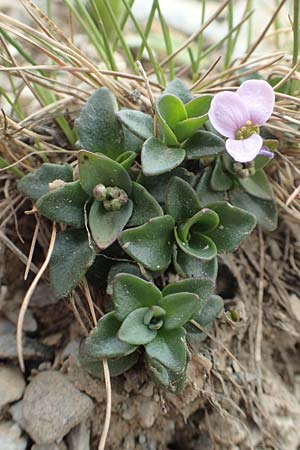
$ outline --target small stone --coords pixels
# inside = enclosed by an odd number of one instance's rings
[[[38,444],[49,444],[60,441],[70,430],[90,416],[93,409],[93,401],[86,395],[77,390],[68,380],[66,376],[58,372],[52,371],[40,373],[31,381],[24,394],[24,405],[23,409],[24,417],[25,429],[32,438]]]
[[[245,440],[247,436],[247,430],[245,426],[236,420],[228,417],[224,417],[217,413],[213,413],[210,417],[211,430],[213,430],[213,434],[216,441],[221,444],[225,446],[231,445],[238,444]]]
[[[32,450],[67,450],[66,444],[63,442],[59,443],[61,444],[50,444],[40,445],[34,444],[31,449]]]
[[[21,372],[17,367],[11,366],[0,366],[0,411],[6,405],[10,403],[14,402],[18,400],[22,397],[26,385],[23,376]]]
[[[300,322],[300,299],[297,295],[293,294],[289,296],[289,300],[291,307],[293,313],[298,322]]]
[[[23,430],[25,426],[24,423],[23,406],[23,402],[22,400],[18,402],[13,404],[9,409],[9,413],[10,413],[14,421],[15,422],[16,422]]]
[[[25,437],[21,437],[22,432],[19,426],[11,421],[9,421],[0,423],[0,439],[1,449],[6,450],[25,450],[27,445],[27,440]]]
[[[67,437],[68,449],[71,450],[90,450],[90,429],[87,423],[88,422],[82,422],[81,424],[72,429]]]
[[[10,321],[3,318],[0,318],[0,335],[11,334],[15,333],[16,329],[16,328]]]
[[[23,355],[25,360],[28,359],[38,360],[41,359],[43,360],[52,358],[52,350],[48,347],[39,343],[35,340],[27,337],[23,337]],[[17,356],[16,336],[12,334],[4,334],[0,336],[0,359],[17,359],[18,354]]]
[[[139,406],[137,409],[137,419],[142,427],[145,428],[151,428],[159,414],[160,410],[160,409],[157,403],[151,400],[140,398],[138,396],[138,398],[140,402]]]

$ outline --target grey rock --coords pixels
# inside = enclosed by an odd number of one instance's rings
[[[51,349],[45,345],[41,344],[35,340],[24,336],[23,341],[23,353],[24,359],[41,359],[43,360],[51,358],[53,353]],[[4,334],[0,336],[0,359],[17,359],[17,352],[16,339],[15,335],[11,334]]]
[[[24,423],[23,406],[23,402],[22,400],[18,402],[13,404],[9,409],[9,413],[10,413],[15,423],[16,422],[23,430],[24,428]]]
[[[66,444],[63,442],[59,443],[61,444],[50,444],[40,445],[34,444],[31,449],[32,450],[67,450]]]
[[[25,450],[27,444],[27,440],[25,437],[21,437],[22,432],[19,426],[10,421],[0,423],[0,448],[4,450]]]
[[[90,428],[87,422],[82,422],[81,424],[72,429],[67,437],[68,449],[71,450],[90,450]]]
[[[22,374],[19,368],[12,366],[0,366],[0,410],[8,404],[18,400],[22,397],[26,385]]]
[[[49,444],[61,441],[68,432],[77,425],[89,417],[93,409],[93,401],[86,395],[77,390],[68,380],[66,376],[58,372],[49,371],[39,373],[30,383],[25,391],[23,403],[23,408],[25,429],[32,438],[38,444]]]
[[[40,284],[35,290],[32,296],[30,304],[33,306],[37,307],[42,308],[49,305],[53,305],[59,302],[61,300],[54,296],[50,289],[50,286],[45,284]]]
[[[1,317],[0,318],[0,335],[11,334],[15,333],[16,329],[15,325],[13,324],[9,321]]]

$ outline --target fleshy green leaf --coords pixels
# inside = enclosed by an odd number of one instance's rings
[[[84,206],[89,197],[82,188],[79,181],[68,183],[64,186],[44,195],[38,200],[36,205],[39,212],[50,220],[65,224],[77,228],[84,228]]]
[[[169,265],[171,261],[173,240],[173,233],[174,221],[172,217],[168,215],[152,219],[147,223],[138,227],[124,231],[119,239],[119,241],[124,251],[134,259],[142,264],[147,268],[153,271],[162,270],[166,269]]]
[[[162,291],[163,296],[181,292],[182,293],[187,292],[196,294],[199,298],[199,302],[196,306],[195,310],[191,317],[192,317],[195,312],[199,312],[205,304],[214,287],[214,283],[211,279],[197,278],[191,278],[168,284]],[[162,307],[164,307],[163,304],[162,302]]]
[[[117,101],[112,93],[107,88],[103,87],[92,94],[83,108],[79,117],[75,122],[75,126],[79,139],[79,143],[80,147],[90,151],[102,153],[113,159],[123,152],[123,133],[122,128],[115,114],[118,109]]]
[[[188,103],[192,99],[192,95],[190,91],[186,85],[179,79],[174,79],[174,80],[167,84],[167,86],[165,90],[165,93],[172,94],[179,98],[184,104]]]
[[[180,122],[176,124],[174,128],[174,132],[179,142],[183,142],[185,140],[189,138],[200,128],[206,123],[208,119],[208,115],[203,115],[205,116],[189,118]]]
[[[161,126],[164,136],[164,140],[167,145],[173,146],[178,144],[178,141],[175,135],[173,130],[177,123],[188,118],[186,112],[184,105],[179,98],[174,95],[170,94],[163,94],[158,100],[156,105],[156,109],[157,117]]]
[[[194,181],[195,177],[193,173],[187,170],[182,167],[178,167],[170,172],[160,175],[156,176],[144,176],[143,174],[139,181],[155,198],[161,204],[165,202],[165,195],[169,181],[174,176],[181,178],[188,182],[191,185]]]
[[[184,372],[187,360],[187,354],[185,340],[185,333],[183,328],[179,328],[172,330],[167,330],[161,329],[154,340],[145,346],[147,357],[156,360],[167,368],[177,373]]]
[[[18,188],[23,195],[29,198],[35,203],[40,197],[49,192],[49,183],[53,182],[53,181],[58,179],[67,182],[73,182],[73,174],[72,167],[68,164],[61,165],[57,164],[43,163],[41,167],[31,173],[28,174],[18,181]]]
[[[122,321],[129,314],[133,311],[140,308],[153,306],[157,304],[162,296],[160,290],[152,283],[146,281],[135,275],[127,274],[122,273],[116,276],[113,283],[113,300],[115,308],[116,317]]]
[[[157,111],[159,116],[161,116],[167,123],[172,130],[175,127],[177,123],[182,121],[188,118],[184,105],[180,99],[174,95],[170,94],[163,94],[158,100],[156,106]]]
[[[218,214],[214,211],[207,208],[203,208],[203,209],[199,211],[192,217],[182,224],[178,225],[178,234],[183,241],[187,242],[190,234],[194,233],[195,231],[204,234],[209,231],[213,230],[217,227],[219,223],[219,219]]]
[[[139,352],[135,352],[123,357],[110,359],[108,361],[109,372],[111,377],[119,376],[128,370],[135,365],[138,360],[139,356]],[[81,354],[81,348],[79,351],[79,360],[82,365],[87,371],[91,376],[98,378],[104,378],[103,364],[102,360],[90,358],[87,357],[83,354]]]
[[[89,225],[93,238],[100,249],[104,249],[110,246],[119,236],[129,220],[131,216],[133,208],[132,200],[128,200],[127,204],[122,207],[119,211],[109,211],[105,210],[101,203],[96,200],[94,200],[89,213]]]
[[[168,186],[166,198],[166,209],[167,213],[171,215],[174,219],[176,223],[186,220],[193,216],[198,212],[201,207],[199,200],[194,190],[189,183],[182,179],[175,176],[171,178]]]
[[[144,317],[149,308],[140,308],[136,309],[129,314],[122,323],[118,333],[118,338],[123,342],[134,345],[144,345],[149,343],[155,338],[157,334],[157,330],[150,329],[147,325],[144,324]]]
[[[117,339],[117,334],[122,323],[116,319],[114,312],[110,312],[102,317],[98,322],[97,326],[93,329],[88,337],[84,339],[84,341],[81,347],[81,354],[85,354],[89,358],[98,359],[118,357],[128,355],[136,350],[136,346],[130,345]]]
[[[264,200],[250,195],[241,188],[237,187],[230,191],[229,190],[229,195],[231,203],[236,206],[253,214],[256,218],[257,224],[267,231],[273,231],[277,228],[278,222],[278,218],[275,201],[273,200]]]
[[[210,108],[211,100],[212,102],[213,96],[211,95],[202,95],[200,96],[195,98],[188,102],[185,106],[188,117],[191,118],[207,115]]]
[[[122,109],[116,113],[117,116],[121,123],[132,132],[139,137],[144,140],[148,139],[149,137],[153,136],[154,125],[153,118],[149,115],[142,112],[128,109]]]
[[[131,132],[130,130],[123,126],[124,142],[123,146],[122,153],[128,151],[136,153],[136,154],[140,152],[144,141],[145,140],[141,139]]]
[[[251,195],[265,200],[273,200],[274,196],[271,186],[266,175],[263,170],[257,170],[253,176],[245,178],[239,178],[238,180],[241,185],[246,192]]]
[[[174,266],[176,270],[181,276],[189,278],[190,277],[201,278],[206,277],[215,280],[217,275],[218,265],[216,257],[210,260],[206,261],[200,260],[185,253],[178,248],[175,249],[174,256]]]
[[[221,296],[215,295],[211,295],[207,301],[204,307],[197,318],[194,320],[198,323],[204,328],[211,326],[218,316],[222,310],[224,306],[224,302]],[[187,328],[189,332],[199,333],[199,330],[190,323]]]
[[[105,156],[105,155],[93,153],[83,150],[79,152],[78,160],[79,162],[79,169],[81,186],[85,190],[87,194],[92,195],[93,189],[97,184],[102,184],[105,186],[116,186],[124,190],[130,195],[131,189],[131,180],[126,170],[120,164]]]
[[[166,311],[166,315],[164,318],[164,324],[163,326],[164,330],[172,330],[178,328],[182,326],[193,317],[195,313],[200,309],[200,303],[199,296],[193,293],[187,292],[178,292],[167,295],[161,299],[159,305]]]
[[[136,226],[141,225],[153,218],[159,216],[163,215],[162,209],[159,204],[149,192],[141,185],[137,183],[133,182],[132,185],[131,199],[133,202],[133,213],[128,224],[130,226]]]
[[[211,203],[224,200],[224,192],[217,192],[212,189],[210,181],[212,172],[212,168],[211,167],[207,167],[204,171],[197,186],[195,190],[202,205],[206,206]]]
[[[184,369],[180,372],[175,372],[165,366],[157,360],[149,357],[145,354],[145,360],[148,367],[152,374],[155,381],[160,384],[162,388],[166,389],[172,393],[178,393],[183,387],[185,382],[186,376],[187,360]]]
[[[193,233],[188,241],[184,242],[178,235],[176,228],[175,231],[175,237],[178,245],[182,251],[189,255],[199,259],[205,260],[209,260],[215,257],[217,253],[217,249],[215,244],[210,238],[199,233]]]
[[[144,143],[141,154],[142,170],[145,175],[157,175],[165,173],[170,171],[181,164],[185,157],[185,150],[181,148],[171,148],[164,144],[156,138],[151,137]]]
[[[78,284],[89,268],[93,264],[96,254],[94,249],[89,242],[87,234],[85,230],[75,230],[69,229],[62,232],[57,235],[52,255],[50,261],[50,282],[52,291],[57,298],[63,297],[69,294]]]
[[[195,159],[199,159],[205,157],[210,157],[217,156],[225,152],[225,141],[213,133],[209,132],[210,131],[199,130],[190,138],[184,143],[184,147],[186,150],[186,157],[190,160]]]
[[[114,264],[109,271],[107,278],[107,286],[106,290],[107,294],[112,296],[113,294],[113,285],[114,279],[117,275],[122,274],[126,274],[135,275],[136,277],[143,278],[143,276],[138,266],[135,264],[127,262],[120,262],[115,264]]]
[[[134,162],[136,157],[136,153],[133,151],[127,151],[121,154],[116,158],[116,162],[118,162],[124,169],[128,171],[132,166]]]
[[[233,179],[225,172],[221,158],[217,158],[211,176],[210,181],[211,187],[213,191],[221,191],[221,192],[229,190],[232,187],[233,183]]]
[[[220,221],[218,227],[212,231],[206,232],[206,235],[211,238],[216,245],[219,253],[229,252],[233,252],[247,235],[255,228],[256,222],[255,216],[252,214],[239,208],[233,206],[227,202],[219,202],[208,205],[208,207],[217,213]]]

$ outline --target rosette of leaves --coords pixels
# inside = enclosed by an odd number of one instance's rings
[[[53,221],[72,227],[58,234],[50,263],[51,284],[54,292],[57,297],[63,296],[70,292],[78,283],[95,260],[97,249],[103,250],[109,247],[118,237],[127,224],[133,226],[140,225],[155,217],[163,214],[161,207],[142,185],[132,181],[126,169],[119,163],[100,153],[93,153],[81,150],[78,157],[79,173],[79,180],[72,182],[72,168],[68,165],[44,164],[35,172],[24,177],[19,184],[19,189],[36,203],[37,210],[44,216]]]
[[[115,276],[113,283],[113,302],[114,310],[103,316],[99,321],[97,326],[83,342],[80,349],[80,355],[82,363],[93,376],[102,376],[101,361],[105,358],[110,363],[118,364],[117,374],[119,374],[122,366],[124,371],[134,364],[143,349],[146,362],[156,380],[164,387],[173,392],[177,391],[183,386],[188,360],[188,351],[185,339],[185,333],[184,325],[194,317],[198,316],[205,306],[213,287],[212,281],[205,279],[188,279],[169,284],[162,292],[152,283],[146,281],[134,275],[122,273]]]
[[[159,124],[159,134],[154,136],[154,129],[153,118],[149,115],[139,111],[124,109],[116,113],[122,124],[139,137],[145,141],[143,145],[141,154],[142,170],[145,175],[152,176],[166,173],[179,166],[186,158],[189,151],[188,139],[192,137],[208,120],[208,113],[212,97],[211,95],[203,95],[196,98],[192,98],[189,92],[179,80],[175,80],[176,83],[170,84],[168,89],[158,100],[155,107],[155,114]],[[216,137],[218,144],[224,146],[224,142],[220,138]],[[211,138],[213,134],[209,133],[206,137]]]
[[[250,213],[223,201],[213,202],[203,207],[195,191],[189,183],[178,177],[172,177],[168,185],[166,197],[166,215],[152,219],[143,225],[124,231],[120,236],[119,241],[125,252],[149,270],[165,270],[170,264],[175,245],[177,253],[184,253],[184,258],[181,258],[181,264],[184,268],[189,265],[188,259],[192,258],[205,263],[215,260],[217,253],[233,252],[244,238],[253,230],[256,224],[255,216]],[[214,270],[214,264],[211,264],[211,270]]]
[[[200,179],[196,190],[200,200],[204,205],[227,198],[234,205],[250,212],[255,215],[257,222],[262,228],[268,231],[274,231],[277,226],[277,213],[274,195],[272,188],[263,169],[271,162],[270,158],[260,155],[255,158],[255,160],[248,163],[236,163],[227,153],[222,156],[217,157],[211,165],[205,169],[203,174]],[[265,140],[263,144],[273,151],[276,146],[277,141]]]

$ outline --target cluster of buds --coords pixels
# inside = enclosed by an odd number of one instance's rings
[[[233,169],[237,176],[241,178],[246,178],[255,174],[255,165],[254,161],[250,161],[250,162],[243,163],[239,163],[237,162],[233,163]]]
[[[128,196],[124,190],[117,187],[105,187],[103,184],[99,184],[94,187],[93,192],[94,198],[98,201],[102,203],[105,210],[110,211],[119,211],[128,201]]]

